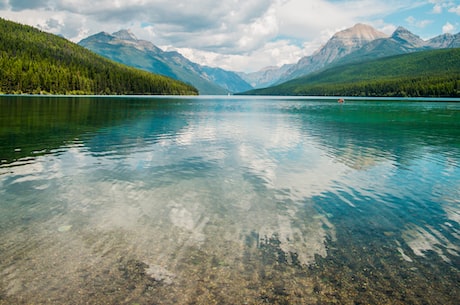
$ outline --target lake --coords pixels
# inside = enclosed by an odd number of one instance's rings
[[[0,304],[386,304],[460,304],[460,102],[348,99],[340,105],[336,99],[267,97],[40,97],[2,96],[0,102]]]

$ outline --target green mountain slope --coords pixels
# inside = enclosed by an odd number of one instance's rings
[[[172,51],[163,51],[151,42],[137,38],[128,30],[121,30],[111,34],[103,32],[90,36],[80,41],[78,44],[98,54],[123,64],[166,76],[191,84],[199,90],[200,94],[209,95],[219,95],[236,92],[239,92],[252,89],[250,85],[234,72],[212,67],[203,66],[189,60],[178,52]]]
[[[38,94],[42,93],[55,94],[178,94],[195,95],[199,92],[193,87],[182,82],[125,66],[106,59],[61,37],[46,33],[32,27],[11,22],[0,18],[0,93],[12,94],[21,93]]]
[[[245,92],[244,94],[259,95],[321,95],[344,96],[384,96],[417,97],[427,96],[440,97],[460,97],[460,48],[417,52],[358,63],[334,67],[329,69],[290,81],[273,87]]]

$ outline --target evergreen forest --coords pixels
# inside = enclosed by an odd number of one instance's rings
[[[268,88],[249,91],[243,94],[264,95],[300,95],[323,96],[352,96],[375,97],[460,97],[460,48],[424,51],[388,57],[375,60],[338,66],[292,80],[282,84]]]
[[[35,28],[5,20],[0,17],[0,94],[66,94],[108,95],[198,95],[198,90],[192,86],[173,79],[133,68],[111,61],[61,37],[43,32]]]

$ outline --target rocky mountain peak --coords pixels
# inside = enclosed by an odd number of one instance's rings
[[[121,40],[132,41],[138,41],[138,40],[134,34],[128,29],[123,29],[119,31],[112,34],[112,36],[113,36]]]
[[[362,41],[367,42],[380,38],[385,38],[389,36],[379,31],[368,25],[358,23],[352,27],[339,32],[334,35],[331,39],[337,39],[354,44],[358,41]]]
[[[368,43],[376,39],[389,37],[387,35],[374,29],[373,27],[363,24],[356,24],[355,26],[336,33],[314,56],[316,58],[310,58],[320,65],[314,69],[321,68],[321,67],[333,61],[346,55]]]
[[[404,35],[415,35],[413,34],[409,31],[409,30],[402,26],[398,26],[396,30],[393,32],[392,37]]]
[[[399,26],[394,32],[391,37],[393,39],[401,43],[405,43],[407,45],[414,47],[421,47],[426,44],[424,40],[423,40],[418,36],[414,34],[405,28],[401,26]]]
[[[307,56],[302,58],[286,72],[283,75],[278,81],[280,82],[295,78],[316,71],[337,60],[361,48],[365,45],[377,39],[389,37],[387,35],[378,31],[369,25],[361,24],[357,24],[354,26],[336,33],[332,37],[327,43],[311,56]]]
[[[429,46],[435,48],[448,48],[452,43],[455,39],[455,36],[449,33],[445,33],[445,34],[440,35],[433,38],[429,40],[428,41]]]
[[[353,51],[372,41],[381,38],[385,38],[389,36],[379,31],[368,25],[362,24],[357,24],[350,28],[341,31],[336,33],[332,37],[320,51],[319,49],[318,55],[323,55],[329,58],[325,61],[328,63]]]

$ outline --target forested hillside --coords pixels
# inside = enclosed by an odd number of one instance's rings
[[[219,95],[249,90],[253,88],[237,74],[233,72],[213,67],[207,67],[191,61],[176,51],[164,51],[149,41],[138,39],[130,30],[121,30],[111,34],[103,32],[90,36],[80,41],[78,44],[98,54],[115,61],[126,65],[169,77],[191,84],[199,90],[200,94],[207,95]]]
[[[0,18],[0,93],[7,94],[100,94],[172,94],[195,95],[199,92],[190,85],[162,76],[156,75],[122,65],[106,59],[61,37],[46,33],[32,27],[11,22]]]
[[[334,96],[372,96],[417,97],[460,97],[460,48],[418,52],[414,53],[395,56],[364,62],[335,67],[281,84],[273,87],[246,92],[245,94],[264,95],[293,95]]]

